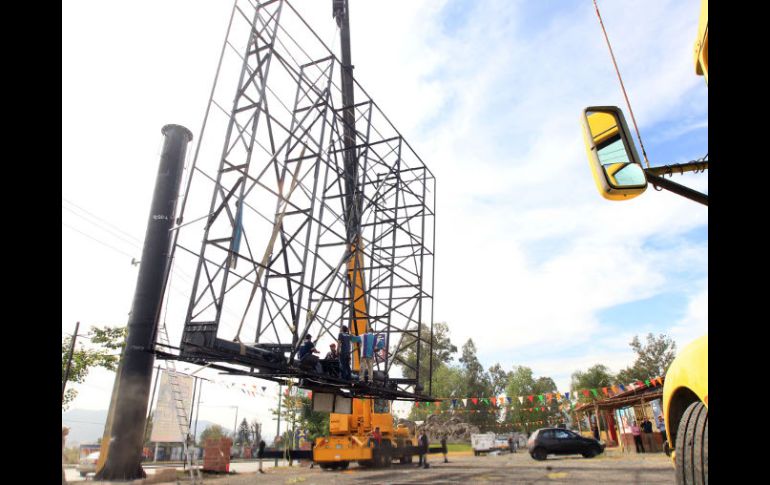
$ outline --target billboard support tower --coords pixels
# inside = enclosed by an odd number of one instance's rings
[[[165,125],[161,131],[165,136],[147,228],[135,292],[128,324],[128,331],[113,391],[112,407],[106,427],[96,476],[97,480],[127,480],[144,478],[145,474],[140,464],[154,359],[152,348],[163,296],[163,290],[171,247],[171,233],[187,147],[192,138],[191,132],[181,125]]]

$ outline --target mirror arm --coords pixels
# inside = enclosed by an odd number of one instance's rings
[[[708,206],[708,195],[704,194],[660,176],[654,174],[652,170],[644,169],[649,183],[652,183],[654,186],[662,188],[699,203]]]
[[[654,167],[650,167],[644,170],[648,173],[652,173],[655,175],[670,175],[676,172],[683,174],[686,172],[703,172],[709,169],[707,160],[696,160],[688,163],[676,164]]]

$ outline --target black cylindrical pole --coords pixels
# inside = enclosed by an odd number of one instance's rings
[[[141,466],[141,456],[154,357],[152,353],[152,341],[162,299],[163,286],[170,253],[171,230],[175,217],[175,210],[187,147],[193,136],[187,128],[177,125],[165,125],[161,131],[165,137],[145,239],[134,297],[128,324],[128,332],[122,358],[122,368],[113,393],[117,393],[116,405],[106,460],[102,469],[97,472],[96,480],[129,480],[145,477]]]

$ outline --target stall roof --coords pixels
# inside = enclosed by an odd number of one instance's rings
[[[589,403],[583,403],[575,407],[574,411],[579,412],[583,411],[587,409],[593,409],[595,405],[603,409],[615,409],[638,403],[642,398],[647,402],[662,397],[663,391],[663,385],[658,385],[654,386],[650,385],[645,387],[628,390],[604,399]]]

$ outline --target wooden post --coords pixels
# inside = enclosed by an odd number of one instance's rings
[[[601,431],[602,431],[601,427],[599,411],[598,404],[595,403],[594,407],[595,409],[596,420],[596,424],[599,436],[601,439]]]

